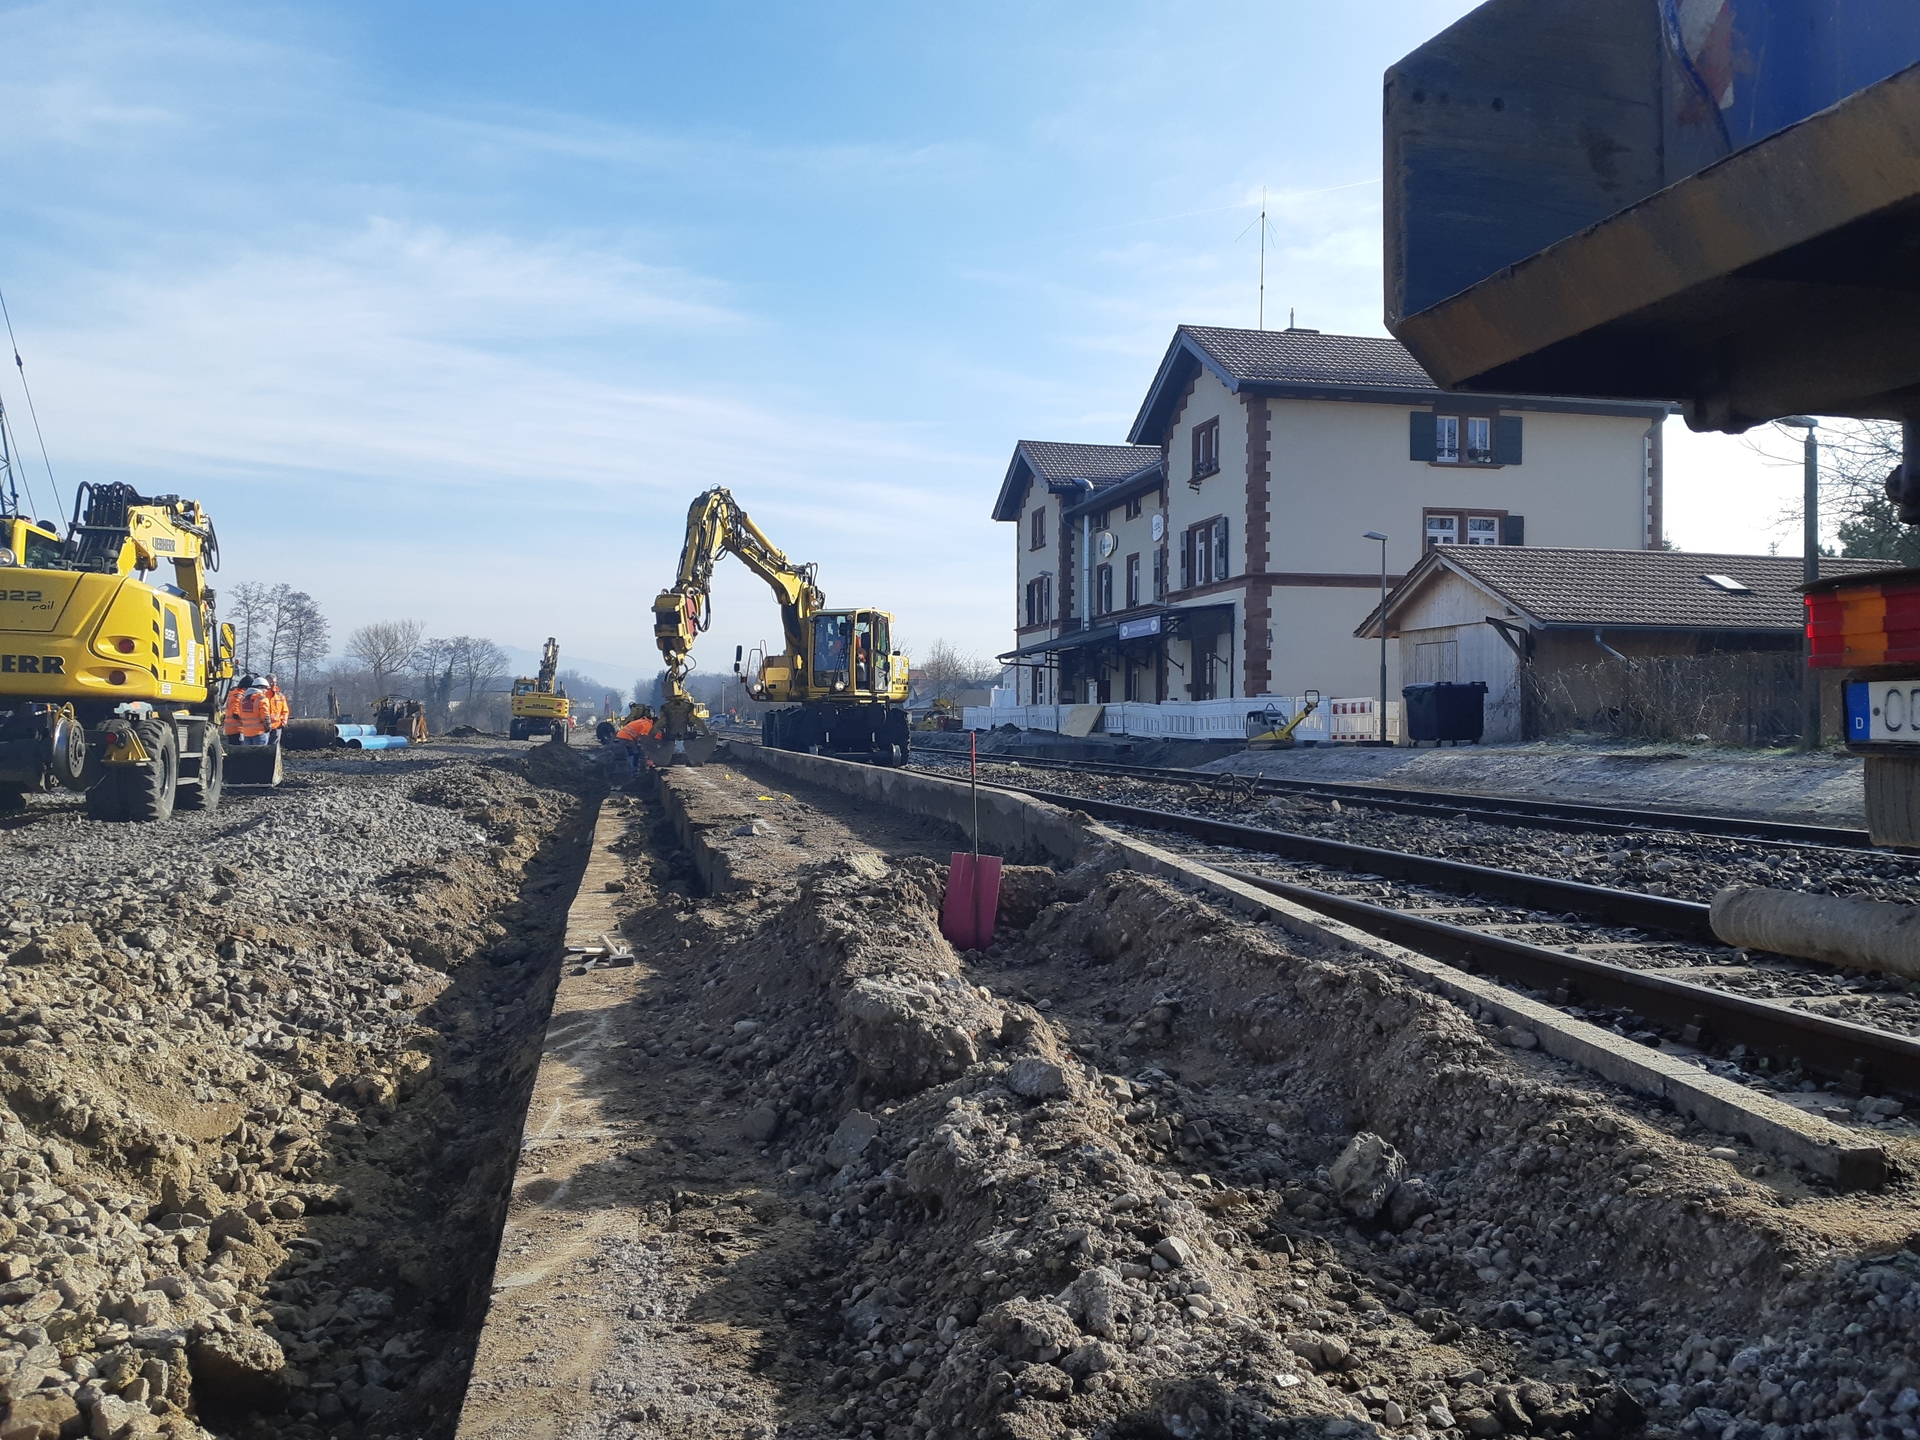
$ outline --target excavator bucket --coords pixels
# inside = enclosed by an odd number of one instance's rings
[[[688,737],[684,743],[684,751],[685,763],[691,766],[700,766],[706,764],[712,757],[721,742],[721,737],[710,732]]]

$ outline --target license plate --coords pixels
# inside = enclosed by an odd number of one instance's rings
[[[1887,743],[1920,745],[1920,678],[1886,681],[1852,682],[1846,688],[1849,743]]]

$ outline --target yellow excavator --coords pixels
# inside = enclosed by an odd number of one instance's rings
[[[514,680],[511,693],[510,739],[525,740],[541,734],[564,741],[569,725],[571,702],[565,691],[556,687],[559,653],[556,639],[549,636],[544,647],[537,677],[519,677]]]
[[[770,748],[867,757],[891,764],[904,764],[911,744],[905,703],[909,693],[909,661],[892,643],[893,616],[871,608],[828,610],[814,564],[794,564],[766,536],[723,487],[698,495],[689,509],[685,540],[674,585],[658,596],[653,605],[656,641],[665,661],[660,715],[654,743],[659,757],[682,754],[689,764],[703,763],[719,741],[707,727],[705,711],[684,688],[694,642],[709,626],[713,566],[722,554],[731,553],[770,586],[779,605],[786,649],[771,656],[761,647],[743,664],[743,647],[736,647],[734,666],[753,700],[786,706],[763,714],[761,743]]]
[[[218,622],[208,576],[219,565],[215,528],[198,502],[175,496],[144,497],[124,483],[81,485],[65,540],[49,525],[0,506],[0,782],[0,810],[21,808],[25,795],[60,788],[85,792],[89,815],[102,820],[160,821],[181,809],[216,809],[229,771],[220,722],[234,671],[234,629]],[[164,564],[172,565],[173,584],[145,578]]]

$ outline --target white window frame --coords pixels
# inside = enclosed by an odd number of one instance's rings
[[[1469,416],[1465,418],[1465,460],[1471,464],[1492,464],[1494,460],[1493,443],[1493,429],[1491,417]]]
[[[1435,464],[1458,464],[1460,459],[1460,417],[1452,415],[1435,415]]]

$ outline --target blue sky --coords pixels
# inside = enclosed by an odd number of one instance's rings
[[[1453,0],[1380,0],[1364,9],[1305,3],[869,5],[154,4],[2,6],[0,270],[59,486],[108,477],[198,496],[216,513],[226,579],[286,580],[320,599],[337,630],[397,615],[526,647],[556,633],[565,651],[653,671],[648,604],[672,570],[688,500],[725,483],[790,555],[818,561],[830,601],[891,607],[913,646],[941,636],[988,655],[1011,641],[1013,537],[986,514],[1016,438],[1120,441],[1176,322],[1253,325],[1258,253],[1250,226],[1263,184],[1273,197],[1267,320],[1380,334],[1379,83],[1384,66],[1470,8]],[[1742,441],[1669,434],[1669,528],[1686,548],[1763,549],[1797,473],[1763,465]],[[724,562],[706,666],[778,632],[771,600],[736,564]],[[51,509],[13,376],[0,383]]]

